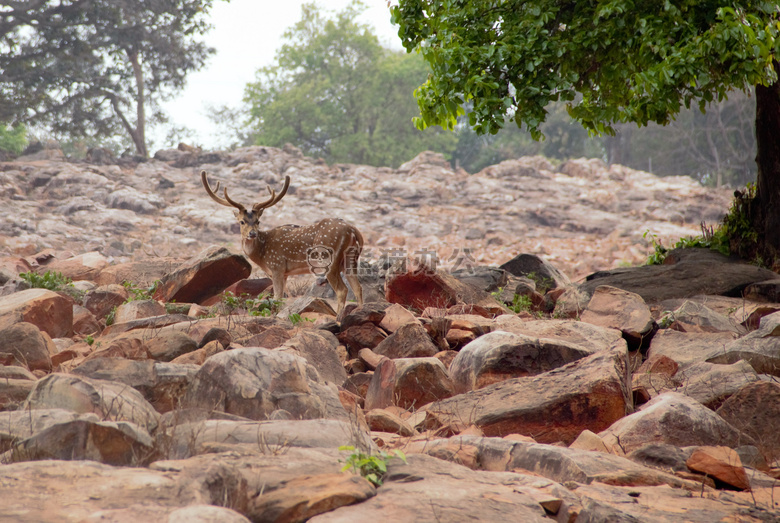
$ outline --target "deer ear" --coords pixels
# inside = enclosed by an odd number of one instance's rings
[[[240,214],[238,210],[234,210],[234,216],[238,219]]]

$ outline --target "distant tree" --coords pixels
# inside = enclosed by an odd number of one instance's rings
[[[4,125],[0,123],[0,158],[3,152],[9,153],[14,155],[18,155],[23,151],[27,144],[26,129],[24,125],[18,125],[11,127]]]
[[[322,157],[330,161],[396,166],[426,149],[449,153],[456,142],[455,136],[432,129],[429,133],[418,131],[411,122],[417,111],[413,90],[427,76],[427,67],[420,57],[383,48],[370,28],[356,20],[364,8],[362,3],[355,2],[331,18],[327,16],[313,4],[303,4],[301,20],[284,34],[285,42],[277,53],[274,65],[263,68],[257,73],[257,81],[247,85],[245,99],[250,108],[250,130],[258,144],[280,146],[287,142],[293,143],[309,155]]]
[[[195,38],[208,30],[207,14],[214,0],[29,0],[4,2],[0,8],[0,120],[15,123],[33,123],[69,137],[111,137],[121,133],[130,137],[138,154],[147,156],[146,127],[149,122],[163,120],[158,104],[183,87],[187,74],[200,68],[213,50]]]
[[[462,0],[457,2],[434,0],[400,0],[391,10],[405,48],[422,54],[433,73],[415,93],[422,114],[417,126],[440,125],[452,129],[466,102],[470,103],[469,122],[479,133],[496,133],[507,119],[527,128],[534,137],[541,137],[541,125],[547,117],[546,106],[553,101],[566,101],[569,114],[590,131],[612,134],[617,122],[666,124],[684,107],[697,103],[703,110],[709,102],[723,100],[730,91],[755,88],[756,111],[757,179],[755,196],[748,191],[740,203],[753,230],[735,232],[757,238],[754,251],[770,262],[780,257],[780,147],[776,146],[780,130],[780,8],[776,1],[718,0],[647,2],[616,0],[589,2],[569,0]]]
[[[755,102],[752,97],[740,90],[729,94],[729,98],[708,104],[705,114],[697,109],[682,110],[672,122],[665,126],[654,124],[638,129],[633,124],[619,124],[616,128],[619,136],[629,135],[623,144],[626,149],[622,154],[626,157],[625,164],[635,168],[649,170],[660,175],[691,175],[705,184],[717,186],[729,184],[735,187],[742,186],[756,178]]]

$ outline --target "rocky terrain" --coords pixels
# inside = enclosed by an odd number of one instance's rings
[[[281,188],[284,174],[293,179],[288,195],[262,218],[269,228],[287,223],[307,224],[332,215],[358,224],[366,239],[366,258],[378,258],[383,252],[399,249],[412,258],[416,252],[435,252],[441,267],[449,268],[466,248],[477,264],[498,266],[521,252],[544,256],[575,281],[597,270],[643,263],[650,249],[646,230],[667,242],[699,232],[702,220],[714,225],[728,209],[732,191],[704,188],[687,176],[662,178],[616,165],[608,167],[598,160],[577,160],[555,166],[542,157],[526,157],[492,166],[474,175],[455,171],[438,154],[424,153],[396,170],[354,165],[329,165],[303,156],[294,148],[249,147],[226,153],[168,150],[158,152],[153,160],[138,164],[115,165],[64,162],[60,150],[46,150],[0,165],[0,251],[28,257],[47,248],[75,253],[98,251],[115,263],[156,256],[186,258],[212,244],[236,246],[237,227],[231,210],[214,204],[203,190],[198,173],[205,168],[212,183],[220,182],[236,200],[247,205],[266,196],[266,187]]]
[[[287,150],[254,147],[227,153],[169,150],[141,164],[68,163],[53,149],[0,165],[2,200],[0,286],[0,521],[316,521],[779,522],[780,518],[780,278],[773,272],[702,249],[672,250],[663,265],[624,267],[645,258],[644,229],[666,237],[697,233],[701,219],[713,223],[728,205],[728,192],[701,188],[688,179],[659,179],[649,174],[583,160],[556,166],[541,158],[524,158],[491,167],[474,176],[454,171],[436,155],[423,154],[397,171],[360,166],[329,166]],[[280,187],[285,174],[294,179],[289,195],[265,215],[269,226],[339,216],[360,226],[368,247],[360,276],[366,303],[350,302],[338,315],[329,285],[304,276],[283,302],[268,299],[269,283],[234,247],[238,234],[231,211],[210,200],[200,184],[200,168],[243,203],[266,198],[265,185]]]

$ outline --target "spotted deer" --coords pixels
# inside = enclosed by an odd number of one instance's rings
[[[359,303],[363,304],[362,289],[357,277],[358,259],[363,247],[363,237],[357,228],[341,219],[327,218],[308,226],[285,225],[268,230],[260,230],[259,223],[264,210],[276,204],[286,195],[290,182],[290,177],[286,176],[283,188],[279,194],[269,186],[270,199],[257,203],[249,210],[228,196],[227,188],[223,189],[223,198],[216,194],[220,186],[218,181],[213,191],[207,180],[207,174],[204,169],[201,173],[202,184],[209,196],[219,204],[235,208],[235,215],[239,223],[244,253],[272,279],[274,298],[279,299],[284,297],[286,278],[291,275],[310,273],[326,277],[336,294],[339,313],[345,306],[348,290],[341,277],[343,271]]]

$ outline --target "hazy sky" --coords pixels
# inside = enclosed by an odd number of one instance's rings
[[[205,41],[217,51],[201,71],[189,75],[186,88],[174,99],[163,106],[175,125],[191,128],[197,133],[196,142],[210,149],[225,146],[225,141],[212,132],[211,125],[205,114],[206,105],[237,107],[241,102],[246,84],[254,80],[256,71],[261,67],[271,64],[276,51],[280,46],[283,32],[301,18],[301,0],[232,0],[228,3],[217,1],[211,11],[212,30],[204,37]],[[373,26],[383,44],[401,49],[396,31],[391,23],[386,0],[363,0],[368,7],[360,20]],[[349,4],[351,0],[317,0],[318,6],[326,10],[340,11]],[[176,144],[163,144],[161,140],[157,140],[157,147],[169,147]]]

